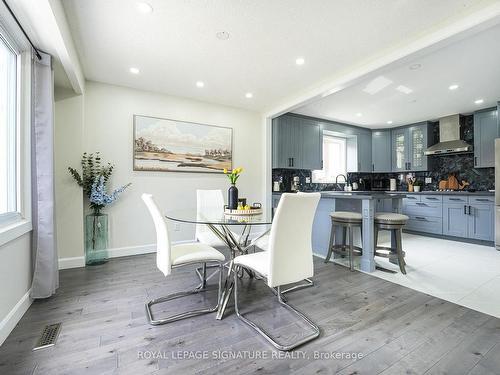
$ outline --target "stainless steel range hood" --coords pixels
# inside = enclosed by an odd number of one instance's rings
[[[456,114],[450,116],[444,117],[439,120],[439,126],[440,142],[428,148],[424,153],[426,155],[436,155],[469,152],[473,150],[473,147],[464,141],[460,139],[460,115]]]

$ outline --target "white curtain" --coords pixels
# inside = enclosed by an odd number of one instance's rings
[[[33,233],[32,242],[34,261],[34,271],[31,292],[31,298],[47,298],[54,294],[59,285],[58,270],[58,259],[56,245],[54,183],[54,123],[53,74],[50,55],[41,53],[42,59],[34,58],[32,80],[32,132],[31,136],[32,150],[32,209]]]

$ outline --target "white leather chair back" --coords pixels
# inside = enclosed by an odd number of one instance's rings
[[[223,211],[224,202],[223,195],[221,190],[197,190],[197,211],[198,215],[203,215],[205,211],[209,216],[211,212],[212,213],[219,211],[222,213]],[[219,238],[205,225],[200,225],[196,225],[195,233],[195,237],[197,241],[203,242],[207,242],[211,244],[221,242]]]
[[[277,207],[271,229],[269,243],[269,254],[270,264],[268,278],[268,286],[274,287],[300,281],[313,276],[312,229],[315,214],[320,197],[320,193],[295,194],[283,193]]]
[[[171,246],[169,238],[167,225],[163,216],[160,211],[151,194],[144,193],[141,197],[147,207],[155,225],[157,242],[157,255],[156,260],[158,269],[166,276],[171,273]]]

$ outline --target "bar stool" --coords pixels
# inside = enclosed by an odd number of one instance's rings
[[[374,256],[386,257],[392,260],[392,259],[396,258],[398,262],[400,269],[403,274],[406,274],[405,266],[406,264],[404,258],[405,253],[402,249],[402,230],[409,218],[408,216],[396,213],[380,212],[382,213],[376,213],[374,218],[375,224],[375,237],[374,235],[375,249]],[[378,234],[379,230],[387,230],[391,231],[391,242],[395,243],[396,247],[394,248],[390,247],[378,246]]]
[[[362,234],[362,217],[361,213],[341,211],[337,211],[330,214],[331,220],[331,233],[328,253],[325,259],[325,263],[329,262],[332,252],[344,256],[349,255],[349,262],[350,270],[354,271],[354,265],[353,260],[354,254],[358,255],[362,255],[362,248],[354,245],[354,240],[353,231],[355,227],[359,227]],[[336,227],[342,227],[342,244],[335,244],[335,233]],[[346,245],[347,237],[347,230],[349,233],[349,245]]]

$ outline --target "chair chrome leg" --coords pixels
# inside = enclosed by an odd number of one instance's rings
[[[218,271],[219,265],[206,265],[206,269],[216,268],[218,269],[206,277],[205,275],[205,283],[218,273]],[[204,280],[202,272],[203,272],[203,267],[197,267],[195,270],[196,273],[202,284]]]
[[[234,301],[235,311],[239,319],[240,319],[255,330],[275,347],[279,350],[286,351],[292,350],[298,346],[317,338],[320,333],[319,327],[301,312],[286,303],[286,302],[282,295],[281,287],[277,286],[276,290],[279,303],[292,312],[304,320],[313,330],[312,334],[304,337],[297,341],[289,344],[283,344],[276,341],[270,334],[239,312],[238,299],[238,283],[237,272],[235,272],[234,281]]]
[[[281,291],[281,294],[283,294],[298,290],[314,286],[314,283],[312,279],[306,278],[303,284],[296,285],[292,287],[285,289]]]
[[[219,280],[218,287],[217,304],[213,307],[202,309],[188,311],[180,313],[161,319],[155,319],[151,309],[153,305],[198,293],[207,291],[207,288],[200,288],[198,287],[192,290],[174,293],[166,296],[151,300],[145,304],[146,311],[148,322],[152,325],[160,325],[195,316],[217,311],[219,307],[219,302],[221,298],[222,288],[222,283],[223,263],[218,264],[219,270]]]

